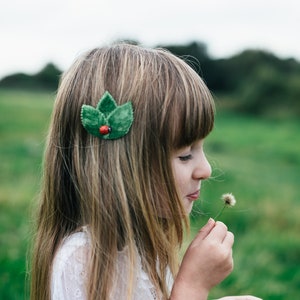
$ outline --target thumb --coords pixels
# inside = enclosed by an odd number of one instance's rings
[[[197,235],[197,239],[202,239],[202,240],[206,238],[207,236],[215,226],[215,222],[216,223],[211,217],[206,224],[200,229]]]

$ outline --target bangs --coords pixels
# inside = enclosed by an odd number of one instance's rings
[[[174,149],[178,149],[190,145],[197,140],[205,138],[212,130],[214,125],[214,116],[215,110],[213,98],[209,90],[201,79],[193,70],[189,70],[188,75],[181,77],[181,82],[177,77],[177,82],[174,94],[169,104],[169,115],[166,120],[168,124],[167,127],[169,132],[165,136],[168,140],[169,145]]]

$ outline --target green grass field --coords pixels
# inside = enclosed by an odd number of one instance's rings
[[[205,223],[210,216],[215,216],[222,205],[220,197],[224,192],[232,192],[238,201],[235,207],[226,209],[220,218],[235,235],[234,255],[235,261],[235,268],[232,274],[221,284],[212,291],[210,298],[214,299],[225,295],[240,294],[253,294],[266,299],[298,299],[300,295],[300,191],[299,187],[300,165],[300,137],[299,132],[300,120],[265,120],[235,115],[220,110],[217,114],[215,130],[206,140],[206,151],[213,168],[213,178],[203,184],[201,201],[196,202],[191,218],[192,233],[189,238]],[[28,249],[32,235],[32,227],[34,222],[33,211],[39,187],[43,149],[54,97],[52,94],[16,91],[0,90],[0,299],[28,299],[28,289],[26,284],[27,272],[26,262]]]

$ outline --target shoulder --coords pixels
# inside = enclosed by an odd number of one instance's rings
[[[74,233],[64,239],[55,256],[53,262],[51,278],[51,293],[53,299],[84,299],[85,284],[87,277],[87,262],[89,258],[90,246],[90,241],[88,233],[85,229],[81,231]]]
[[[86,230],[82,230],[82,231],[74,233],[64,239],[62,243],[58,249],[53,262],[53,270],[55,267],[57,272],[60,269],[64,268],[65,264],[71,260],[74,262],[79,262],[85,261],[89,253],[90,245],[90,241],[88,233]]]
[[[135,259],[136,258],[134,266],[130,264],[129,254],[129,250],[130,249],[126,248],[121,251],[118,254],[116,265],[114,282],[111,295],[111,299],[124,299],[124,295],[126,295],[130,281],[131,275],[133,280],[133,293],[131,299],[138,300],[138,299],[149,300],[157,300],[162,299],[162,295],[160,291],[156,289],[153,283],[144,269],[142,265],[141,257],[136,249]],[[170,293],[173,282],[173,277],[168,267],[167,271],[167,275],[166,279],[168,288]]]

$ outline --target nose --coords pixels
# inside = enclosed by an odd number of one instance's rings
[[[199,161],[195,167],[193,174],[193,178],[197,180],[202,180],[206,179],[210,177],[212,172],[211,166],[206,157],[204,153],[203,152],[199,160]]]

